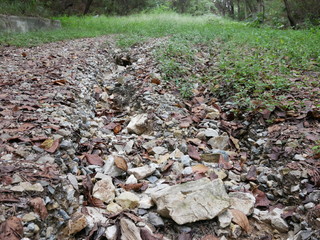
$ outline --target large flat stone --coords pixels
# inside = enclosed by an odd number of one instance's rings
[[[213,218],[220,214],[230,206],[229,197],[225,190],[223,182],[219,179],[211,181],[207,178],[202,178],[202,179],[164,188],[151,194],[153,200],[157,206],[157,210],[159,214],[165,217],[171,217],[177,224],[182,224],[199,221],[200,220],[208,220]]]
[[[0,14],[0,32],[22,32],[22,33],[31,31],[44,30],[51,30],[61,28],[61,24],[60,21],[36,17],[15,16],[11,16],[3,15]]]

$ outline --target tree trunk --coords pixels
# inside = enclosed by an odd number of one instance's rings
[[[287,15],[289,21],[291,26],[294,28],[296,27],[296,22],[291,13],[291,9],[289,4],[287,0],[283,0],[285,7]]]
[[[86,15],[89,11],[91,5],[93,1],[94,0],[87,0],[86,3],[84,11],[84,13],[82,14]]]
[[[230,16],[234,19],[234,4],[233,0],[229,0],[229,12]]]
[[[237,15],[239,22],[241,19],[241,13],[240,0],[237,0]]]

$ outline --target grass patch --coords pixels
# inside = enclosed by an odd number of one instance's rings
[[[103,16],[97,17],[63,17],[57,18],[62,22],[63,28],[52,32],[36,32],[24,34],[8,34],[0,35],[0,44],[6,45],[27,46],[37,45],[42,43],[76,38],[93,37],[109,34],[118,34],[118,40],[117,44],[121,47],[128,47],[151,38],[170,36],[169,40],[154,53],[159,64],[164,78],[168,81],[174,81],[179,87],[183,96],[191,97],[194,83],[202,82],[208,85],[213,93],[225,100],[231,100],[237,103],[240,108],[252,110],[257,105],[271,108],[280,104],[288,109],[295,108],[296,100],[284,101],[292,87],[297,87],[295,79],[301,77],[306,72],[319,71],[320,65],[320,29],[302,30],[278,30],[266,28],[254,28],[243,23],[235,22],[212,16],[201,16],[195,17],[168,13],[166,14],[142,14],[125,17],[107,17]],[[319,87],[319,83],[312,78],[305,77],[299,83],[298,87],[305,88]]]

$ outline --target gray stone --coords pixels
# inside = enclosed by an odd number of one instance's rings
[[[61,24],[60,21],[56,20],[52,20],[43,18],[36,17],[14,16],[0,15],[0,32],[15,32],[24,33],[29,31],[46,30],[51,30],[61,28]]]
[[[187,167],[190,166],[190,165],[192,161],[192,160],[189,155],[183,155],[181,158],[181,164],[182,162],[183,166]]]
[[[220,136],[218,136],[211,138],[208,142],[208,144],[214,149],[228,150],[229,148],[229,138],[227,134],[228,133],[224,133]]]
[[[164,226],[164,223],[161,217],[157,214],[153,212],[150,212],[148,215],[148,221],[153,225],[156,227],[160,227]]]
[[[49,164],[53,164],[55,161],[55,159],[49,155],[47,155],[40,157],[37,161],[37,163],[43,164],[47,163]]]
[[[171,217],[176,223],[181,224],[211,219],[220,214],[230,206],[229,196],[226,193],[223,182],[219,179],[212,181],[206,178],[203,178],[196,181],[193,181],[173,186],[167,187],[161,190],[154,192],[150,195],[157,206],[157,210],[159,214],[165,217]]]
[[[147,129],[147,125],[148,115],[146,114],[140,114],[135,116],[131,119],[131,120],[127,127],[128,133],[134,133],[138,135],[140,135],[146,131]]]
[[[203,132],[206,137],[215,137],[219,136],[218,131],[211,128],[206,129],[204,132]]]
[[[252,214],[253,212],[254,207],[255,203],[255,198],[251,193],[237,192],[230,192],[229,194],[231,206],[231,208],[239,210],[243,212],[247,216]]]
[[[231,223],[233,216],[229,210],[226,210],[226,211],[219,215],[218,218],[220,227],[224,228],[229,226]]]
[[[60,148],[65,150],[71,148],[72,146],[72,142],[67,140],[63,140],[60,144],[59,146]]]
[[[103,202],[108,203],[112,201],[115,197],[115,187],[112,182],[112,179],[109,175],[108,178],[107,178],[97,181],[93,188],[92,193],[93,197],[94,197],[103,201]]]

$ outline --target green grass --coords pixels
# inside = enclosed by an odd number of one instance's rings
[[[48,42],[77,38],[94,37],[109,34],[117,34],[117,42],[118,46],[125,48],[144,41],[150,38],[169,36],[169,40],[154,53],[164,77],[167,81],[174,81],[179,87],[183,96],[187,97],[192,96],[193,84],[199,82],[207,84],[211,91],[222,99],[235,101],[240,108],[253,110],[257,104],[270,108],[280,104],[288,109],[295,107],[296,101],[284,101],[289,90],[296,84],[292,79],[299,77],[306,71],[319,71],[320,63],[320,29],[302,30],[278,30],[266,28],[255,28],[242,23],[235,22],[212,16],[201,16],[195,17],[170,13],[164,14],[143,14],[124,17],[65,17],[57,18],[62,21],[63,29],[50,32],[36,32],[24,34],[8,34],[0,35],[0,45],[32,46]],[[318,87],[319,83],[310,78],[301,82],[299,87]]]

